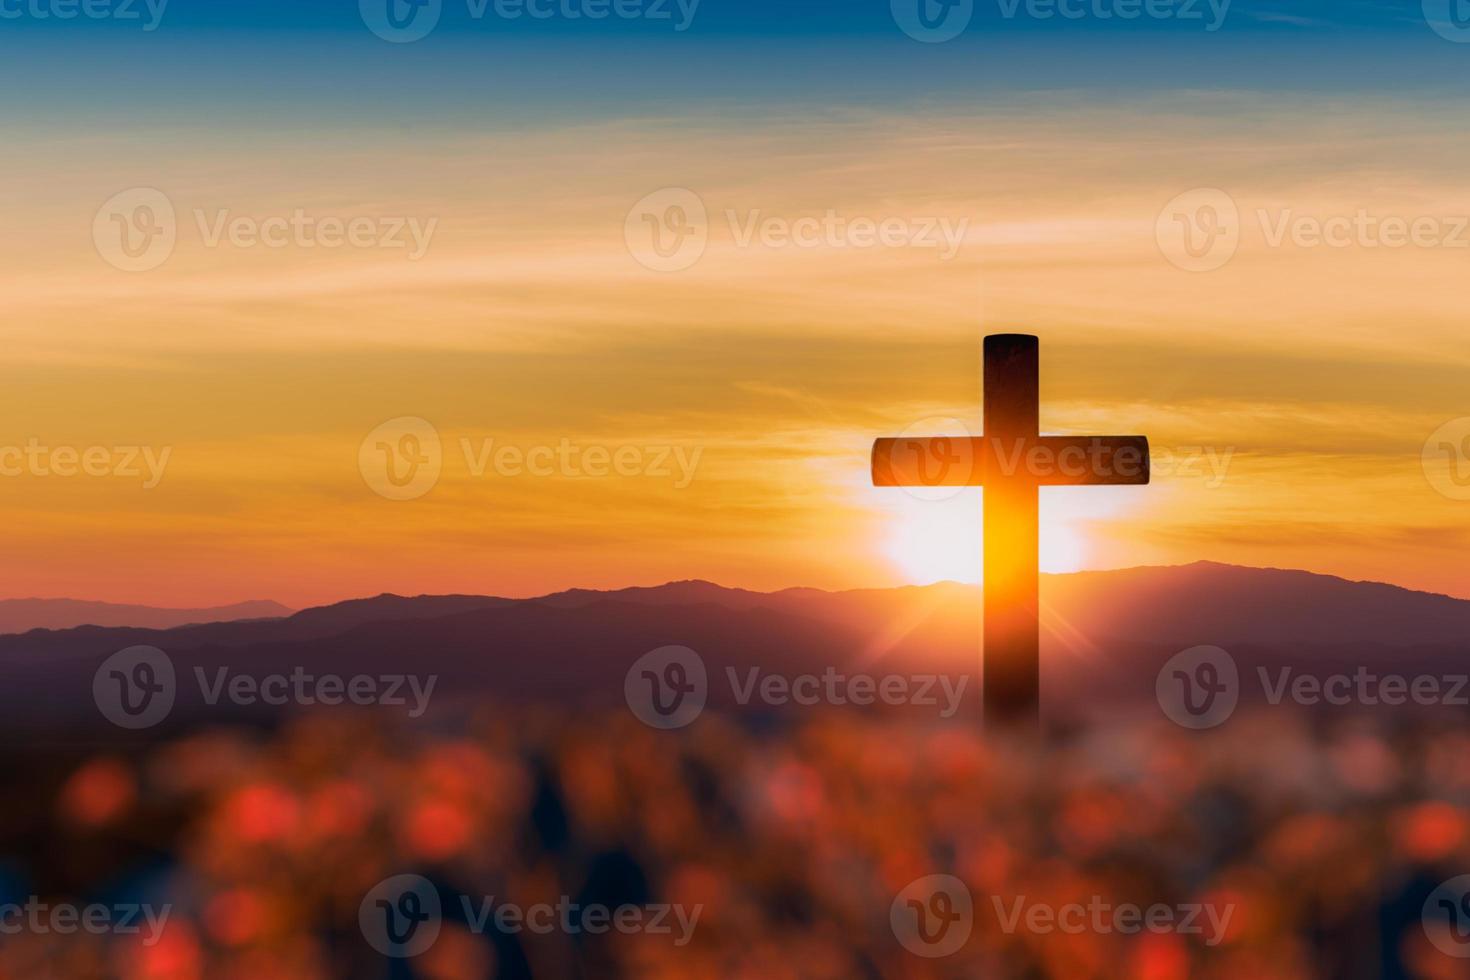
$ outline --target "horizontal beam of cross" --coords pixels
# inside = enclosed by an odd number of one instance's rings
[[[1150,474],[1148,442],[1145,436],[1049,436],[1020,438],[947,436],[882,438],[875,441],[871,457],[872,479],[874,486],[980,486],[1011,482],[1039,486],[1100,485],[1147,485]]]

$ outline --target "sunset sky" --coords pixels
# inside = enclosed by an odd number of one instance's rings
[[[1464,89],[1470,50],[1430,29],[1418,4],[1234,3],[1223,26],[1041,21],[978,2],[970,29],[949,42],[920,44],[897,28],[887,4],[703,1],[684,32],[662,22],[474,21],[452,0],[434,34],[398,45],[372,35],[353,4],[171,2],[155,30],[114,22],[0,20],[0,171],[0,468],[6,447],[144,448],[166,463],[153,486],[140,449],[137,476],[39,473],[29,463],[0,477],[6,528],[0,597],[61,596],[183,606],[268,597],[296,606],[385,591],[526,594],[702,578],[749,588],[873,586],[975,576],[979,565],[979,490],[940,499],[867,485],[873,437],[980,425],[980,337],[998,331],[1041,335],[1043,428],[1052,433],[1146,433],[1156,452],[1153,486],[1044,491],[1042,568],[1055,571],[1208,560],[1309,569],[1470,597],[1470,501],[1437,491],[1420,458],[1430,433],[1470,412],[1470,193]],[[423,248],[209,243],[221,221],[295,214],[433,230]],[[1198,188],[1219,188],[1238,206],[1239,250],[1213,271],[1180,269],[1156,234],[1165,205]],[[136,187],[160,190],[175,212],[177,246],[156,269],[126,272],[104,259],[105,202]],[[399,418],[426,419],[441,442],[438,482],[414,499],[392,500],[372,487],[377,427]],[[704,254],[675,272],[646,268],[636,203],[672,187],[692,192],[706,211]],[[1428,245],[1272,243],[1282,220],[1360,215],[1430,221],[1444,241]],[[631,472],[473,472],[487,440],[544,458],[597,446]],[[779,228],[804,217],[839,225],[838,238],[782,245]],[[862,224],[895,228],[901,244],[862,242]]]

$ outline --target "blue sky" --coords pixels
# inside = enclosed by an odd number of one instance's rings
[[[976,0],[967,29],[943,43],[919,43],[900,30],[888,0],[699,0],[686,31],[674,30],[681,0],[601,0],[668,7],[671,19],[506,18],[471,15],[470,0],[445,0],[436,29],[413,43],[389,44],[366,28],[357,0],[168,1],[155,31],[145,32],[137,19],[37,17],[33,10],[78,0],[0,0],[0,80],[15,94],[0,118],[35,125],[56,124],[58,108],[78,123],[97,124],[120,118],[195,123],[218,111],[281,123],[331,110],[331,119],[350,122],[363,115],[427,122],[477,113],[489,124],[551,114],[574,117],[771,107],[947,106],[1000,103],[1020,92],[1065,92],[1077,100],[1215,91],[1413,94],[1432,101],[1455,97],[1470,67],[1470,44],[1451,43],[1429,28],[1420,3],[1232,0],[1216,31],[1206,30],[1211,0],[1146,0],[1199,10],[1202,19],[1037,18],[1027,5],[1058,0]],[[87,0],[113,10],[123,3],[146,20],[148,0]],[[1061,0],[1111,6],[1131,0]],[[578,5],[598,0],[539,0]]]
[[[894,26],[888,0],[702,0],[689,32],[702,37],[821,37],[890,34]],[[1286,35],[1307,30],[1345,32],[1410,32],[1422,29],[1423,13],[1418,0],[1232,0],[1229,30]],[[356,31],[362,28],[355,0],[253,0],[244,3],[215,0],[168,0],[165,24],[170,31],[263,30],[282,33]],[[446,0],[440,27],[442,32],[646,34],[663,33],[663,26],[647,20],[612,17],[596,22],[561,17],[509,20],[489,16],[472,18],[468,0]],[[1189,30],[1165,18],[1142,17],[1129,23],[1111,22],[1090,16],[1068,21],[1059,17],[1046,20],[1020,15],[1006,16],[1000,0],[981,0],[975,4],[973,23],[988,30],[1043,32]],[[42,20],[28,14],[8,19],[4,30],[74,30],[91,20],[82,16],[69,23],[53,18]],[[5,0],[0,9],[27,11],[40,0]],[[91,21],[93,29],[115,29],[120,25]],[[148,0],[131,0],[134,8],[144,10]],[[667,7],[676,9],[678,0],[669,0]]]

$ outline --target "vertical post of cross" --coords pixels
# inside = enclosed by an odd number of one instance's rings
[[[983,486],[983,533],[984,617],[983,704],[987,727],[1023,729],[1039,734],[1039,487],[1047,486],[1146,485],[1150,479],[1148,439],[1137,435],[1039,435],[1039,340],[1032,335],[994,335],[984,338],[984,435],[976,438],[922,437],[879,438],[873,444],[871,470],[874,486]]]
[[[1032,335],[1002,334],[985,337],[983,351],[983,425],[987,451],[981,454],[990,468],[998,466],[1001,460],[1010,460],[1006,473],[986,472],[983,482],[984,659],[983,664],[984,709],[987,724],[1039,726],[1038,527],[1038,485],[1025,466],[1025,449],[1034,443],[1039,434],[1039,340]]]

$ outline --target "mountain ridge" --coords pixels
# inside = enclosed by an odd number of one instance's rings
[[[214,610],[244,610],[258,606],[274,606],[286,614],[271,616],[238,616],[211,620],[191,619],[165,626],[130,623],[81,623],[65,626],[39,626],[24,631],[0,629],[0,639],[37,631],[62,632],[75,629],[204,630],[225,624],[253,621],[279,623],[286,632],[303,632],[307,637],[335,627],[347,627],[381,618],[431,618],[490,607],[532,603],[569,608],[609,599],[656,606],[708,602],[736,609],[774,603],[807,602],[838,604],[880,596],[913,596],[946,593],[979,594],[980,585],[944,580],[931,583],[832,590],[802,586],[788,587],[767,592],[723,585],[706,579],[681,579],[659,584],[603,589],[572,588],[528,597],[510,597],[464,593],[407,595],[387,592],[292,610],[268,599],[195,610],[180,610],[74,600],[0,600],[0,608],[17,601],[71,602],[123,609],[143,609],[188,614]],[[1200,559],[1187,564],[1131,566],[1127,568],[1041,574],[1042,593],[1073,583],[1132,580],[1171,575],[1211,574],[1216,580],[1205,584],[1218,587],[1222,577],[1238,580],[1243,576],[1281,578],[1318,589],[1335,586],[1359,591],[1364,595],[1400,597],[1464,611],[1470,616],[1470,600],[1395,584],[1288,568],[1245,566]],[[318,627],[307,631],[292,628],[309,623]]]
[[[167,628],[203,623],[279,618],[291,615],[296,611],[276,601],[258,599],[213,606],[195,607],[168,607],[57,597],[0,598],[0,633],[9,634],[26,632],[35,629],[67,629],[81,626]]]
[[[197,672],[242,674],[431,675],[441,679],[437,704],[617,704],[629,666],[649,651],[666,646],[686,646],[702,656],[712,678],[711,703],[729,707],[728,673],[820,674],[825,671],[964,675],[980,683],[982,612],[979,586],[952,583],[832,592],[800,588],[761,593],[689,581],[615,590],[569,590],[537,597],[379,595],[300,611],[286,618],[197,624],[169,629],[85,627],[0,636],[0,725],[34,731],[98,724],[92,680],[109,655],[142,644],[164,650],[179,678],[179,707],[169,722],[180,726],[204,719],[276,717],[291,709],[204,704],[198,697]],[[1305,572],[1204,563],[1043,576],[1041,583],[1042,686],[1048,708],[1148,703],[1158,671],[1171,656],[1192,646],[1219,646],[1236,657],[1244,677],[1261,667],[1291,664],[1302,670],[1381,669],[1439,674],[1463,668],[1470,643],[1470,600]]]

